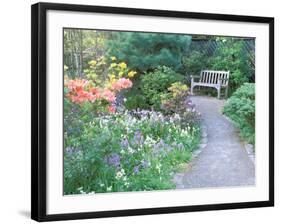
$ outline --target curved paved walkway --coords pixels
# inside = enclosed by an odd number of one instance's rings
[[[202,115],[202,124],[206,131],[208,140],[202,151],[194,161],[189,164],[189,169],[183,173],[176,174],[174,180],[176,184],[177,188],[188,188],[211,187],[240,186],[251,185],[255,185],[255,165],[249,157],[244,147],[244,145],[239,138],[237,130],[230,121],[223,116],[220,112],[225,102],[224,100],[219,100],[213,97],[199,96],[195,96],[191,98],[195,104],[197,109]]]

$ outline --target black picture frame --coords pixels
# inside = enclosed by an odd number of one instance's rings
[[[32,126],[31,141],[31,173],[32,177],[31,184],[31,218],[37,221],[49,221],[108,217],[142,215],[152,214],[171,213],[201,211],[261,207],[274,206],[274,18],[248,16],[202,13],[175,11],[154,10],[148,9],[110,7],[82,5],[47,3],[38,3],[33,5],[32,4],[31,23],[32,28],[31,33],[31,39],[32,43],[31,48],[31,77],[32,75],[31,90],[32,101],[31,110],[31,128]],[[269,200],[265,201],[261,201],[237,203],[214,204],[190,206],[164,207],[140,209],[107,211],[63,214],[54,214],[50,215],[46,214],[46,145],[47,111],[46,98],[47,94],[46,81],[46,38],[47,34],[46,27],[46,14],[48,10],[57,10],[81,12],[93,12],[117,14],[132,15],[185,18],[210,20],[242,22],[249,22],[269,24],[269,73],[270,77],[269,82],[269,184]]]

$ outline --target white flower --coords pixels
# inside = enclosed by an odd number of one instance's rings
[[[128,152],[132,154],[134,153],[134,151],[129,145],[128,150]]]
[[[112,191],[112,186],[108,187],[107,186],[107,191]]]
[[[121,170],[117,172],[115,177],[118,181],[119,180],[125,175],[125,173],[124,169],[121,169]],[[126,178],[125,176],[124,178]]]
[[[160,163],[156,165],[156,168],[160,175],[161,170],[161,167],[162,165]]]
[[[78,190],[80,194],[86,194],[86,193],[83,189],[83,187],[80,187],[76,190]]]
[[[128,99],[124,98],[124,102],[128,101],[126,100]]]
[[[125,154],[125,151],[123,149],[119,152],[122,154]]]
[[[114,177],[118,180],[122,178],[121,177],[124,175],[119,171],[116,173],[116,177]]]

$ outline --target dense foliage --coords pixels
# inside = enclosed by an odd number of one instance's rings
[[[249,81],[253,73],[252,68],[249,63],[250,63],[249,58],[249,54],[247,54],[243,48],[243,42],[235,40],[231,38],[226,39],[218,40],[226,43],[219,45],[214,55],[209,62],[211,68],[215,70],[221,70],[230,71],[230,85],[233,90],[237,88],[244,83]]]
[[[237,124],[241,131],[241,135],[244,139],[253,144],[254,144],[255,140],[255,84],[251,83],[245,83],[239,88],[238,88],[228,100],[225,105],[223,109],[223,112],[229,117]]]
[[[253,63],[251,59],[253,55],[245,49],[244,42],[236,38],[229,37],[225,37],[221,38],[217,37],[216,39],[211,39],[204,44],[205,48],[199,48],[191,49],[183,59],[183,63],[185,71],[187,76],[194,75],[200,75],[200,71],[205,69],[208,70],[217,70],[230,71],[230,79],[229,81],[230,93],[234,92],[239,86],[246,82],[254,81],[255,77],[255,70],[252,64]],[[210,46],[217,46],[211,48]],[[206,50],[210,48],[209,51]]]
[[[67,75],[67,68],[65,68],[64,129],[64,193],[68,194],[130,191],[171,189],[175,187],[172,181],[173,174],[179,169],[181,164],[190,161],[191,153],[196,148],[200,141],[199,114],[188,104],[184,105],[187,99],[187,86],[176,81],[182,80],[183,77],[167,67],[159,67],[153,72],[143,75],[140,82],[147,93],[153,93],[148,96],[142,94],[146,103],[150,102],[152,107],[157,105],[164,113],[147,110],[135,110],[127,111],[117,105],[117,96],[132,87],[135,71],[128,69],[126,62],[118,62],[115,56],[107,60],[103,58],[89,61],[89,68],[85,71],[87,79],[70,79]],[[165,109],[164,102],[161,96],[166,94],[165,98],[170,100],[170,107],[179,109],[173,111]],[[157,100],[151,101],[149,97],[154,97],[158,96]],[[150,86],[151,82],[157,85]],[[178,102],[180,107],[177,107]]]
[[[189,161],[192,152],[196,147],[200,139],[199,130],[198,126],[191,126],[181,127],[181,122],[178,115],[166,117],[159,113],[147,111],[136,111],[128,113],[118,114],[108,116],[97,117],[88,123],[84,123],[79,137],[65,136],[64,173],[64,194],[103,192],[138,191],[143,190],[157,190],[173,188],[172,177],[173,173],[179,169],[179,164]]]
[[[179,116],[181,120],[181,126],[183,127],[191,125],[192,126],[198,124],[200,120],[200,113],[196,112],[194,108],[195,106],[189,98],[188,95],[188,89],[187,85],[183,84],[180,82],[176,82],[171,85],[168,89],[168,93],[161,96],[162,100],[161,105],[161,110],[164,114],[168,115],[172,115],[175,114]]]
[[[187,76],[189,77],[192,75],[196,75],[196,76],[200,75],[200,71],[208,68],[209,66],[209,59],[207,56],[205,51],[204,50],[202,51],[192,50],[194,51],[190,51],[190,52],[187,56],[183,57],[183,65]]]
[[[183,56],[188,49],[189,45],[191,41],[191,37],[187,35],[167,34],[132,32],[117,32],[112,35],[111,39],[107,42],[108,48],[108,54],[117,56],[120,60],[127,61],[131,68],[142,72],[149,71],[158,67],[159,66],[165,66],[173,68],[175,70],[179,70],[182,66],[181,60]]]
[[[168,92],[168,88],[174,83],[176,82],[183,81],[184,77],[180,74],[176,73],[175,71],[170,68],[163,66],[164,67],[159,67],[154,70],[154,71],[147,73],[146,73],[141,77],[141,81],[140,83],[142,95],[144,96],[145,100],[150,107],[151,105],[154,109],[159,110],[161,106],[161,96],[166,93]]]

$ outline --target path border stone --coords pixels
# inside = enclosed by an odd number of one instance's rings
[[[244,147],[246,151],[249,158],[254,165],[255,165],[255,154],[254,147],[253,145],[246,142],[244,142]],[[228,117],[222,113],[221,113],[223,117],[233,124],[233,125],[237,126],[235,125],[237,124]]]
[[[173,178],[173,182],[177,187],[177,189],[185,189],[183,181],[184,177],[186,171],[192,167],[192,165],[196,159],[201,153],[204,148],[206,148],[206,147],[208,143],[208,138],[207,127],[204,125],[202,125],[201,128],[201,140],[199,145],[197,149],[195,149],[192,153],[191,160],[187,165],[184,171],[179,173],[176,173]]]

